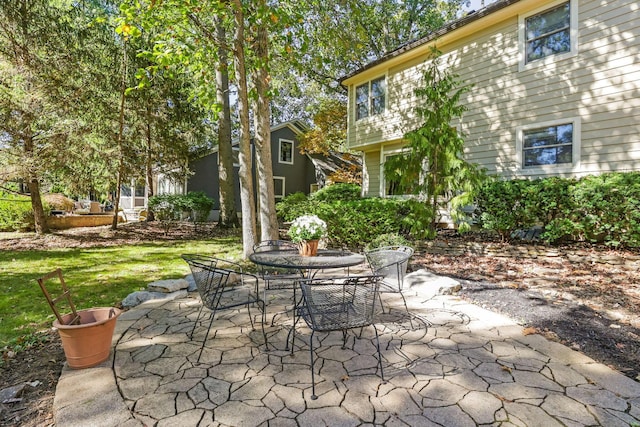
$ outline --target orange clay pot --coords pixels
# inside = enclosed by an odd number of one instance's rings
[[[80,317],[80,324],[74,325],[61,324],[58,320],[53,321],[53,326],[58,329],[68,366],[74,369],[80,369],[94,366],[108,359],[110,353],[112,338],[116,323],[117,317],[121,314],[121,310],[114,308],[91,308],[93,309],[82,310],[77,312]],[[72,319],[73,314],[68,314],[62,317],[63,323],[69,323]]]

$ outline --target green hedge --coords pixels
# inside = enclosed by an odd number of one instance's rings
[[[411,240],[424,238],[424,232],[428,227],[428,220],[425,216],[425,204],[412,200],[377,198],[366,198],[338,197],[320,198],[327,201],[319,201],[313,196],[307,198],[302,192],[286,196],[276,207],[279,219],[285,222],[289,222],[300,216],[308,214],[315,214],[327,223],[329,245],[333,247],[346,247],[354,249],[361,249],[382,235],[399,235]]]
[[[18,196],[4,193],[0,193],[0,231],[21,231],[32,230],[34,227],[34,221],[32,208],[30,198],[25,196]]]
[[[603,242],[608,246],[636,248],[640,246],[640,172],[608,173],[596,176],[589,176],[579,179],[566,179],[556,177],[532,180],[492,181],[485,184],[478,193],[476,213],[483,228],[496,231],[507,240],[515,231],[541,225],[545,229],[541,237],[550,243],[554,243],[569,239],[597,242]]]

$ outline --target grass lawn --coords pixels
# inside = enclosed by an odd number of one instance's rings
[[[188,265],[179,257],[184,253],[212,254],[225,259],[239,259],[242,250],[240,238],[234,236],[203,240],[152,242],[106,247],[17,251],[0,251],[0,349],[8,345],[19,346],[22,341],[32,339],[35,332],[50,327],[55,318],[37,282],[38,278],[58,267],[62,269],[65,282],[70,290],[77,309],[114,306],[132,292],[145,289],[148,283],[157,280],[179,278],[189,273]],[[53,293],[57,280],[47,281],[47,286]]]

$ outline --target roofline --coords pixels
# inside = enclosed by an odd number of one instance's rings
[[[310,128],[305,122],[300,119],[295,119],[285,122],[281,123],[270,128],[270,131],[273,132],[283,128],[288,127],[298,136],[306,132]]]
[[[387,53],[380,58],[371,62],[357,70],[347,75],[339,80],[340,84],[344,86],[343,82],[376,66],[435,40],[445,35],[461,28],[471,23],[483,18],[522,0],[499,0],[477,11],[473,11],[461,18],[453,21],[445,25],[423,37],[410,41]]]
[[[310,128],[303,120],[299,119],[295,119],[289,121],[278,124],[270,128],[270,133],[286,127],[290,128],[298,137]],[[198,157],[194,158],[194,160],[202,158],[218,152],[219,146],[216,144],[215,146],[199,155]],[[239,145],[239,138],[235,137],[232,141],[232,146]],[[253,135],[250,137],[253,139]]]

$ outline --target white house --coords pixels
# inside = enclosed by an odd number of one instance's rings
[[[403,134],[422,125],[414,111],[420,100],[414,95],[414,89],[423,86],[422,74],[429,62],[432,46],[442,52],[442,64],[451,67],[465,83],[474,85],[464,100],[468,109],[458,126],[465,134],[465,159],[486,167],[489,172],[508,178],[559,176],[580,176],[608,171],[640,170],[640,3],[635,0],[500,0],[448,25],[428,36],[412,41],[343,79],[349,93],[347,146],[364,154],[364,195],[388,195],[390,191],[382,173],[382,166],[386,159],[404,149]]]

